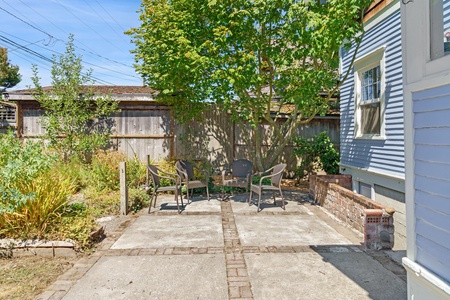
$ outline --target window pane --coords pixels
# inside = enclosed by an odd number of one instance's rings
[[[380,114],[380,103],[372,103],[374,104],[366,105],[362,105],[361,108],[361,126],[362,128],[361,133],[364,134],[380,134],[381,129]]]
[[[366,71],[362,72],[361,76],[362,80],[361,85],[361,97],[362,102],[379,99],[380,97],[380,85],[381,77],[380,66],[376,67]]]

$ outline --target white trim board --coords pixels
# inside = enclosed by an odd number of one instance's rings
[[[389,188],[400,192],[405,193],[405,178],[403,177],[387,174],[377,172],[370,170],[344,164],[340,164],[341,173],[346,174],[351,174],[353,180],[361,181],[367,183],[375,184]],[[344,172],[342,170],[343,168],[346,169]]]

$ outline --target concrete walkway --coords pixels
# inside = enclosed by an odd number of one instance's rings
[[[306,201],[306,195],[300,192],[286,191],[286,211],[282,210],[279,201],[275,207],[268,198],[260,213],[256,213],[256,206],[247,204],[243,194],[233,196],[229,201],[222,201],[214,195],[209,202],[203,196],[196,196],[179,216],[172,196],[159,197],[156,209],[150,214],[142,212],[120,231],[114,233],[103,241],[100,250],[88,258],[84,258],[77,263],[37,299],[93,299],[98,300],[109,299],[312,299],[407,299],[406,284],[395,264],[393,268],[379,262],[382,254],[370,255],[361,248],[362,237],[333,220],[320,208]]]

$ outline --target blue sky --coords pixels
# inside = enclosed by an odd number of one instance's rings
[[[93,69],[92,75],[98,84],[109,85],[141,85],[142,81],[133,68],[134,58],[130,51],[134,46],[127,35],[123,34],[125,30],[139,26],[139,15],[137,11],[140,7],[141,1],[137,0],[0,0],[0,47],[8,48],[8,56],[11,63],[19,66],[19,71],[22,76],[22,81],[16,86],[10,90],[24,89],[32,86],[31,77],[32,73],[31,69],[33,64],[37,65],[42,86],[51,85],[51,63],[46,60],[65,52],[66,44],[69,34],[74,34],[76,53],[82,56],[84,69]]]

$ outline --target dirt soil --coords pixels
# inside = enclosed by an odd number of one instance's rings
[[[72,267],[77,258],[58,257],[54,258],[34,256],[21,256],[23,257],[3,258],[0,259],[0,299],[18,299],[22,300],[33,299],[41,293],[57,279],[57,277]]]
[[[11,300],[16,299],[24,300],[33,299],[44,291],[57,280],[57,278],[68,270],[83,256],[88,255],[81,253],[76,257],[56,257],[28,256],[6,257],[0,257],[0,300]],[[116,216],[104,218],[99,224],[104,226],[106,235],[122,226],[132,218],[132,214],[125,216]]]

